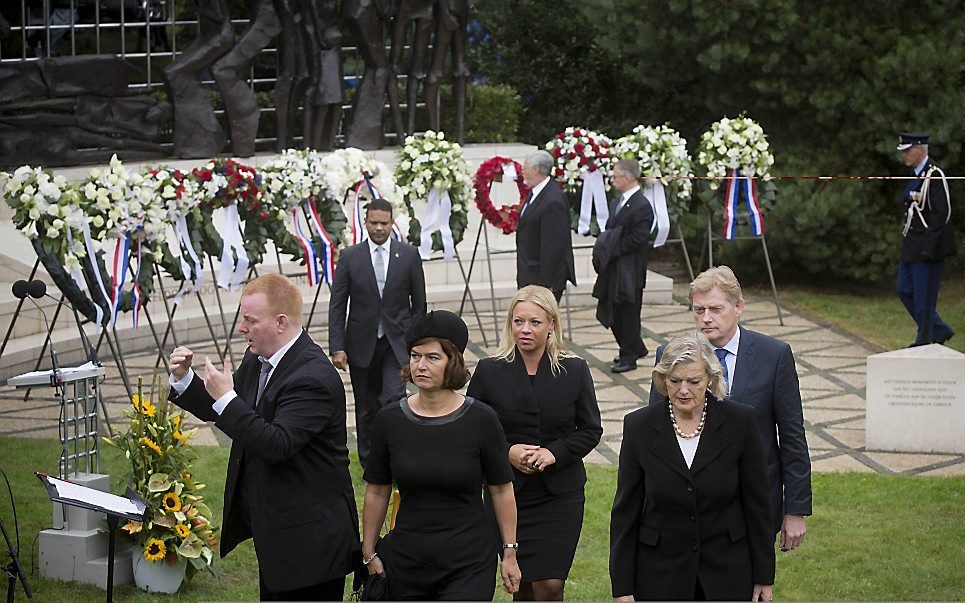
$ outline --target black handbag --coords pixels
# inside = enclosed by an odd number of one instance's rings
[[[376,574],[369,574],[366,566],[362,562],[361,550],[359,550],[356,560],[353,581],[353,592],[351,597],[352,601],[384,601],[389,600],[387,579],[384,575]],[[387,542],[388,534],[384,538],[380,537],[376,544],[375,550],[383,564],[383,568],[388,572],[387,553]]]

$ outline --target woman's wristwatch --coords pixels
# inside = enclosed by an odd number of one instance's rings
[[[519,546],[518,542],[513,542],[515,543],[504,543],[502,546],[503,549],[514,549],[514,550],[519,548]]]

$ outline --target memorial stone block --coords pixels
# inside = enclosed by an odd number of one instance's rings
[[[867,360],[867,384],[866,445],[868,449],[891,451],[965,453],[965,354],[937,344],[898,350],[869,356]]]

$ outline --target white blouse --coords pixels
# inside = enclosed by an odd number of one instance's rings
[[[680,437],[678,434],[676,438],[681,451],[688,468],[691,468],[698,446],[700,438],[700,435],[689,439]]]

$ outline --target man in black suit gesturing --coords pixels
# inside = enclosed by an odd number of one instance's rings
[[[523,178],[531,190],[521,210],[516,233],[517,261],[517,287],[521,288],[532,284],[544,286],[552,290],[557,300],[561,299],[567,281],[576,284],[574,260],[573,255],[568,202],[560,187],[548,177],[554,163],[552,156],[544,151],[537,151],[526,158],[523,167]]]
[[[241,320],[237,330],[246,337],[249,346],[237,371],[232,372],[230,357],[221,371],[206,359],[203,379],[192,371],[193,352],[187,347],[176,347],[170,356],[172,401],[203,421],[211,421],[232,439],[225,491],[221,556],[226,556],[236,545],[252,537],[259,565],[260,596],[264,600],[342,600],[345,576],[352,570],[352,558],[359,545],[357,512],[348,467],[344,390],[337,373],[320,347],[301,329],[302,298],[298,289],[284,276],[272,274],[257,278],[244,287],[240,306]]]
[[[780,545],[783,550],[795,549],[803,540],[806,533],[804,517],[811,514],[812,500],[809,453],[804,429],[801,396],[792,350],[787,343],[739,326],[738,322],[745,305],[740,285],[732,270],[726,266],[719,266],[700,273],[690,285],[690,298],[697,327],[712,343],[724,369],[729,399],[752,407],[763,442],[771,491],[771,508],[775,511],[774,530],[781,533]],[[650,404],[667,402],[667,398],[651,388]],[[662,346],[657,351],[657,363],[662,355]]]
[[[646,282],[647,258],[650,233],[654,217],[652,207],[641,190],[638,181],[640,172],[639,163],[633,159],[623,159],[616,163],[611,180],[620,195],[611,211],[605,230],[617,236],[612,247],[612,254],[605,270],[597,279],[606,291],[600,291],[594,286],[594,294],[599,294],[609,305],[610,327],[619,346],[619,353],[610,372],[619,373],[637,369],[636,360],[647,356],[648,350],[641,337],[640,316],[643,292]],[[604,242],[602,234],[598,241]]]
[[[426,314],[425,279],[421,259],[416,248],[389,238],[393,221],[391,204],[383,199],[375,199],[367,205],[365,223],[368,239],[341,251],[329,302],[329,346],[335,366],[342,370],[349,369],[354,393],[359,461],[364,468],[368,456],[372,426],[377,412],[384,406],[403,397],[406,391],[400,376],[401,367],[408,364],[408,350],[404,338],[406,326],[415,317]]]

